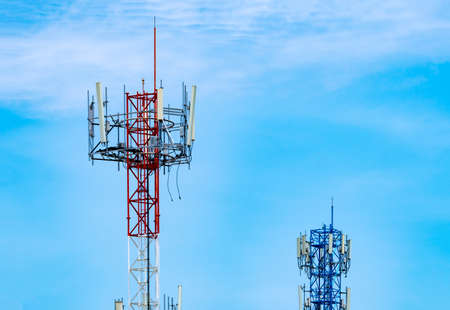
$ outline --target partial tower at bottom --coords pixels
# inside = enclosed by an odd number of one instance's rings
[[[321,228],[311,230],[309,234],[309,241],[307,234],[301,235],[297,239],[297,253],[298,269],[306,274],[309,284],[299,285],[298,289],[299,301],[299,310],[350,310],[350,287],[343,289],[342,282],[342,275],[346,277],[350,267],[351,261],[351,241],[344,233],[333,226],[333,216],[334,208],[332,202],[331,209],[331,225],[325,225]]]

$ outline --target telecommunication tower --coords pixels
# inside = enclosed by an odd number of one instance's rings
[[[154,55],[153,89],[145,90],[144,80],[142,80],[142,92],[126,93],[124,85],[123,112],[108,115],[107,87],[104,90],[105,98],[103,99],[101,82],[96,83],[96,103],[88,90],[88,153],[90,161],[112,161],[124,166],[127,172],[127,223],[128,245],[128,309],[160,309],[159,271],[160,265],[159,243],[160,223],[160,170],[170,173],[170,168],[177,165],[177,172],[180,165],[190,165],[195,137],[195,117],[196,85],[192,86],[190,101],[188,97],[187,86],[182,83],[182,107],[164,106],[162,85],[157,89],[156,82],[156,27],[154,27]],[[179,289],[178,309],[181,310],[181,285]]]
[[[298,289],[299,301],[299,310],[350,310],[350,288],[347,287],[344,292],[341,286],[342,274],[346,277],[350,267],[351,259],[351,240],[347,238],[345,234],[333,226],[333,216],[334,208],[332,202],[331,209],[331,224],[318,229],[310,230],[309,241],[306,234],[301,234],[297,239],[297,258],[299,270],[305,272],[309,281],[309,287],[299,285]]]

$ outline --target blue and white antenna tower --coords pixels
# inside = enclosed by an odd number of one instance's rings
[[[309,288],[304,285],[299,285],[298,289],[299,299],[299,310],[350,310],[350,287],[342,288],[342,274],[346,277],[350,267],[351,261],[351,240],[347,238],[344,233],[333,226],[334,207],[332,198],[331,207],[331,224],[328,226],[324,224],[322,228],[310,230],[309,239],[307,239],[307,234],[301,235],[297,238],[297,255],[298,267],[300,271],[304,271],[309,281]]]

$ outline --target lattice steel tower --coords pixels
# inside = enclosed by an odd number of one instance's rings
[[[159,191],[160,171],[170,173],[171,167],[183,165],[190,165],[195,134],[195,115],[196,85],[192,86],[191,98],[188,100],[187,86],[182,85],[182,104],[179,108],[163,105],[163,87],[156,87],[156,27],[154,27],[154,57],[153,88],[149,91],[145,90],[144,80],[142,80],[142,91],[131,94],[124,89],[123,112],[108,115],[108,104],[107,91],[105,87],[105,101],[102,97],[102,88],[99,81],[96,86],[96,100],[98,112],[95,116],[95,102],[88,92],[88,131],[89,157],[91,161],[112,161],[124,166],[127,171],[127,218],[129,283],[128,302],[129,309],[151,309],[158,310],[160,306],[159,267],[160,199]],[[179,286],[179,306],[181,310],[181,286]]]
[[[318,229],[314,229],[310,231],[309,240],[307,240],[307,235],[301,235],[297,239],[297,258],[299,270],[305,272],[309,281],[309,288],[304,285],[298,287],[299,301],[299,310],[350,310],[350,288],[347,287],[344,292],[341,286],[342,274],[346,277],[350,267],[351,259],[351,240],[347,238],[345,234],[333,227],[333,214],[334,210],[333,203],[331,205],[331,224]]]

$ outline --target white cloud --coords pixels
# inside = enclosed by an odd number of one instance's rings
[[[318,70],[328,70],[330,66],[339,68],[342,64],[357,63],[342,74],[350,79],[369,70],[363,65],[386,59],[412,57],[424,60],[445,59],[450,49],[450,43],[445,39],[450,28],[450,21],[441,14],[444,1],[426,2],[401,0],[385,2],[373,1],[288,1],[260,0],[256,1],[130,1],[102,2],[77,1],[39,27],[28,32],[11,30],[13,34],[1,36],[0,69],[0,88],[3,94],[3,103],[16,103],[23,100],[31,105],[31,110],[43,113],[57,110],[71,112],[84,109],[84,104],[79,103],[85,89],[99,78],[118,89],[123,82],[138,84],[137,80],[142,76],[151,77],[152,57],[152,27],[154,14],[158,17],[158,75],[176,86],[181,80],[196,81],[211,95],[219,91],[223,94],[245,88],[247,78],[278,68],[318,65]]]

